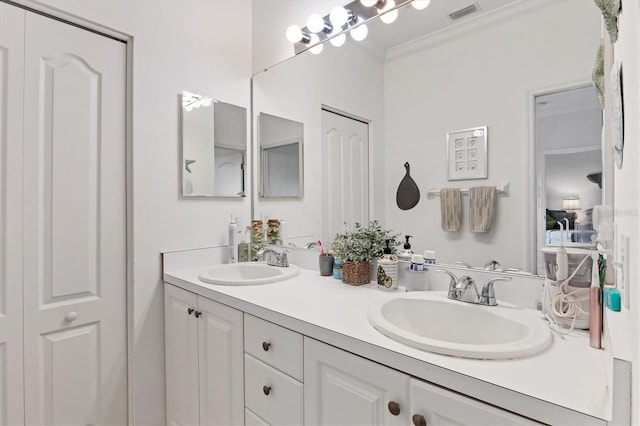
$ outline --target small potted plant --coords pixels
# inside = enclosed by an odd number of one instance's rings
[[[333,252],[335,258],[342,260],[342,282],[353,285],[360,285],[369,283],[371,276],[371,261],[381,257],[387,240],[391,241],[392,251],[396,248],[396,238],[398,235],[382,228],[377,220],[372,220],[366,227],[356,222],[353,230],[349,230],[346,225],[343,233],[337,234],[332,244]]]

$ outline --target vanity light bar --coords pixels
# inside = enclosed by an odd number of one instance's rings
[[[496,191],[499,196],[507,197],[510,195],[509,188],[510,184],[508,182],[503,184],[495,186]],[[432,199],[440,196],[440,189],[433,187],[428,190],[427,195],[427,199]],[[461,188],[460,191],[462,195],[468,194],[469,190],[468,188]]]
[[[294,43],[294,51],[296,55],[311,48],[315,45],[321,44],[331,38],[340,34],[346,33],[355,28],[370,21],[374,18],[380,16],[376,7],[365,7],[359,0],[355,0],[343,7],[353,14],[357,19],[353,25],[346,23],[341,28],[335,28],[329,33],[321,31],[315,34],[319,40],[314,43],[309,42],[309,38],[312,33],[306,26],[301,29],[303,35],[308,36],[304,39]],[[385,14],[397,9],[411,2],[413,0],[396,0],[396,6],[385,11]],[[325,23],[330,23],[329,13],[323,17]]]

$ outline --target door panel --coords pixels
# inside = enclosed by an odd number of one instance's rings
[[[343,351],[309,338],[304,338],[304,387],[305,402],[304,413],[306,425],[409,425],[409,376],[387,367]],[[394,416],[389,406],[390,402],[398,404],[398,411]]]
[[[194,314],[197,308],[197,295],[170,285],[165,285],[165,340],[167,425],[200,425],[199,416],[198,384],[199,380],[198,369],[198,321]]]
[[[25,12],[19,8],[0,2],[0,197],[1,201],[0,206],[0,424],[21,424],[24,420],[23,393],[23,379],[22,308],[23,304],[22,287],[22,185],[23,97],[22,93],[24,68],[24,30]]]
[[[202,314],[198,319],[199,334],[200,338],[199,356],[200,380],[199,386],[200,402],[200,424],[207,425],[240,425],[244,423],[244,391],[243,348],[243,316],[242,312],[221,304],[199,297],[198,302],[198,309]]]
[[[24,153],[24,242],[25,246],[24,295],[25,397],[27,424],[125,424],[127,420],[126,393],[126,301],[125,70],[126,48],[124,44],[36,14],[27,13],[25,48],[25,110],[30,112],[25,118]]]
[[[352,230],[355,223],[365,224],[369,222],[369,186],[368,125],[360,121],[327,111],[322,109],[322,128],[323,182],[327,183],[323,187],[323,238],[330,241],[338,233],[342,233],[345,222]]]

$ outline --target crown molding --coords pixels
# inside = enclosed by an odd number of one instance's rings
[[[442,29],[415,39],[395,47],[388,49],[386,53],[386,63],[391,62],[416,53],[422,51],[450,42],[454,41],[495,26],[501,25],[505,23],[556,5],[565,2],[562,0],[520,0],[515,2],[451,25]]]

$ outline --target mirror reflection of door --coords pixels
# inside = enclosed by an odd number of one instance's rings
[[[231,197],[236,197],[245,194],[243,175],[244,173],[244,151],[235,149],[217,148],[214,149],[214,160],[215,174],[214,179],[216,196]]]
[[[538,274],[545,274],[540,248],[565,244],[582,244],[587,246],[595,241],[592,219],[593,206],[602,204],[603,197],[602,188],[603,161],[602,156],[602,109],[596,93],[592,86],[588,86],[539,95],[535,97],[535,137],[536,159],[537,201],[537,262]]]
[[[369,222],[369,130],[368,123],[323,109],[322,114],[322,161],[323,167],[322,240],[327,241],[333,241],[336,234],[342,232],[345,223],[352,230],[355,223],[365,224]]]

